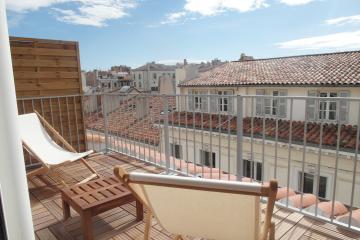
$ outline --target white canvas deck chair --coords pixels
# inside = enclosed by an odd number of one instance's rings
[[[50,171],[55,174],[56,174],[61,178],[53,169],[60,166],[76,161],[80,161],[93,173],[87,178],[80,182],[82,183],[99,176],[95,169],[94,169],[88,164],[84,158],[93,152],[92,150],[78,154],[75,149],[45,120],[40,114],[35,111],[34,113],[19,115],[18,118],[18,123],[23,147],[34,157],[41,162],[42,166],[27,173],[27,177],[46,174]],[[64,145],[65,149],[58,145],[49,135],[45,129],[46,127],[56,140]],[[61,182],[65,185],[67,184],[63,181]]]
[[[228,240],[257,240],[274,239],[275,233],[274,225],[271,221],[277,190],[277,181],[273,180],[266,186],[254,183],[250,183],[204,179],[143,173],[128,173],[118,165],[114,170],[114,174],[130,189],[138,200],[142,202],[149,212],[147,215],[144,235],[144,239],[149,239],[149,234],[151,223],[152,215],[156,218],[158,223],[166,230],[176,236],[175,239],[186,239],[186,236],[199,237],[207,239]],[[260,209],[260,196],[267,197],[267,204],[264,222],[261,224]]]

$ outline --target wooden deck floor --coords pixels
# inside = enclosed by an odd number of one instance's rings
[[[56,239],[61,240],[82,239],[82,234],[80,228],[80,219],[78,215],[72,211],[72,218],[64,223],[62,220],[62,214],[61,199],[58,188],[54,186],[58,180],[55,176],[47,176],[42,179],[36,178],[29,180],[29,188],[34,226],[37,239],[46,240]],[[292,212],[288,210],[275,207],[273,218],[276,224],[276,239],[287,239],[291,240],[302,239],[360,239],[360,235],[357,235],[339,228],[331,224],[313,220],[298,213]],[[122,239],[126,240],[139,239],[143,238],[144,222],[135,222],[135,202],[108,211],[93,218],[93,230],[96,239]],[[101,175],[106,176],[112,175],[112,170],[115,165],[121,165],[129,171],[146,171],[158,173],[162,171],[159,169],[118,154],[114,155],[111,154],[107,155],[94,155],[89,162]],[[60,168],[58,171],[64,180],[69,184],[77,182],[85,178],[89,173],[82,165],[75,163],[70,166]],[[173,239],[171,235],[164,230],[154,221],[152,228],[151,235],[152,239],[164,240],[169,239]]]

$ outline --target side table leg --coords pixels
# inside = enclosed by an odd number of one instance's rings
[[[136,220],[138,221],[142,221],[144,217],[142,216],[144,215],[143,206],[141,202],[137,200],[136,201]]]
[[[83,238],[85,240],[93,240],[92,223],[91,212],[89,211],[83,211],[81,215],[82,226]]]
[[[63,215],[63,220],[66,221],[70,216],[71,218],[70,208],[69,204],[63,199],[62,201]]]

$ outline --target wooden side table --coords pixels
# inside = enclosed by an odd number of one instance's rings
[[[70,217],[70,206],[81,216],[82,225],[83,239],[89,240],[93,239],[92,222],[91,218],[101,213],[130,202],[136,201],[136,221],[143,221],[143,207],[141,203],[137,201],[130,191],[125,187],[114,177],[110,177],[108,178],[101,178],[85,183],[62,189],[61,191],[62,195],[63,215],[64,221]]]

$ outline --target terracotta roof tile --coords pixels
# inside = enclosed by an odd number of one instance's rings
[[[323,54],[295,56],[253,60],[247,61],[230,62],[203,73],[198,77],[178,85],[183,87],[219,86],[259,85],[331,85],[335,84],[348,85],[356,85],[360,84],[360,51],[353,51],[349,52],[343,52]]]
[[[195,125],[196,128],[207,130],[211,129],[216,132],[221,131],[227,133],[229,129],[231,134],[236,134],[237,126],[237,120],[235,116],[221,115],[212,115],[205,113],[201,117],[201,113],[181,112],[173,112],[169,117],[169,123],[175,126],[179,126],[191,128]],[[250,117],[246,117],[243,121],[243,130],[244,136],[251,136],[252,133],[255,138],[262,138],[264,129],[266,139],[275,140],[277,132],[278,140],[282,142],[289,142],[290,124],[289,120],[278,119],[278,129],[276,132],[276,120],[271,118],[265,118],[265,125],[263,125],[263,118],[254,117],[252,121]],[[357,127],[352,125],[341,125],[339,145],[341,149],[350,151],[355,149],[356,143],[356,135]],[[337,144],[337,136],[338,128],[337,124],[331,123],[323,123],[323,136],[322,147],[335,148]],[[311,145],[318,147],[320,143],[320,132],[321,124],[317,122],[307,122],[306,137],[307,145]],[[292,141],[301,145],[303,144],[304,136],[304,122],[300,121],[292,121]]]

